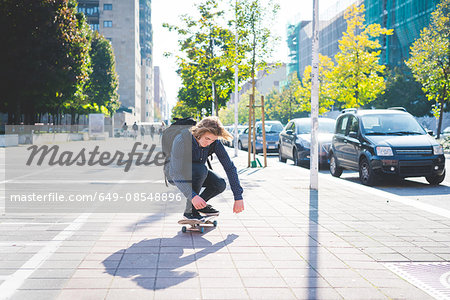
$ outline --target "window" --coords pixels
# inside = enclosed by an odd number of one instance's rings
[[[103,9],[106,10],[112,10],[112,4],[104,4]]]
[[[98,7],[87,7],[85,13],[88,15],[94,15],[98,13]]]
[[[112,38],[107,37],[106,39],[110,42],[112,42]]]
[[[99,29],[99,24],[89,24],[89,25],[92,31],[93,29],[93,31],[96,30],[98,31]]]
[[[108,27],[112,27],[112,21],[104,21],[103,23],[103,27],[106,27],[104,28]]]
[[[290,122],[286,127],[286,130],[293,130],[294,128],[294,122]]]
[[[359,129],[358,122],[358,121],[356,117],[352,117],[350,121],[349,132],[358,133],[358,127]]]
[[[338,124],[336,128],[336,133],[339,134],[345,134],[347,126],[348,118],[350,117],[346,116],[339,119]]]

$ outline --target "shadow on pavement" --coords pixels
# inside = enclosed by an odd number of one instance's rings
[[[309,211],[309,226],[308,230],[309,238],[309,243],[308,247],[309,251],[307,260],[311,267],[308,270],[308,293],[309,299],[317,299],[317,283],[316,270],[318,270],[318,234],[319,210],[318,191],[310,190]]]
[[[111,255],[102,262],[107,273],[116,277],[128,278],[144,289],[156,290],[168,288],[179,284],[198,275],[196,272],[179,269],[223,248],[232,243],[239,236],[234,234],[230,234],[222,241],[212,244],[211,242],[199,235],[194,236],[195,243],[204,249],[183,257],[184,249],[193,249],[191,234],[183,234],[168,238],[164,238],[146,239],[134,244],[126,249],[122,249],[117,251]],[[118,266],[117,265],[117,256],[122,256]],[[165,280],[154,280],[159,276],[164,277]],[[166,252],[164,248],[171,250]]]

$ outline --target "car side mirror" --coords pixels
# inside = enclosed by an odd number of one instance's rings
[[[291,130],[287,130],[286,133],[288,135],[293,135],[293,131]]]
[[[427,128],[427,132],[430,136],[434,136],[434,132],[432,130],[428,130]]]
[[[355,138],[358,138],[358,136],[357,132],[352,132],[354,131],[350,132],[349,133],[349,137],[357,139]]]

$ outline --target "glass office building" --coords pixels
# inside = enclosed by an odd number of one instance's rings
[[[386,28],[395,30],[392,36],[384,37],[379,41],[382,46],[381,63],[394,66],[401,65],[405,60],[409,58],[409,50],[411,45],[420,35],[420,31],[429,24],[432,10],[433,12],[440,0],[382,0],[346,1],[342,0],[336,2],[336,5],[326,11],[325,15],[321,15],[321,19],[319,27],[319,52],[332,58],[339,52],[338,43],[346,29],[346,22],[344,18],[345,8],[353,4],[364,4],[366,9],[366,23],[369,24],[377,23]],[[312,33],[312,22],[309,20],[302,20],[295,24],[288,25],[287,30],[287,41],[290,53],[288,68],[289,73],[296,72],[301,77],[306,66],[311,65]]]
[[[377,23],[386,28],[394,29],[393,35],[385,37],[381,42],[384,50],[382,53],[381,63],[388,65],[401,65],[403,61],[408,60],[411,45],[420,35],[421,30],[425,27],[429,25],[431,14],[439,2],[439,0],[405,0],[401,1],[395,0],[364,0],[366,11],[366,21],[368,24]]]

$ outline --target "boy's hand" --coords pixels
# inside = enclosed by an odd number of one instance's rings
[[[243,200],[235,200],[233,210],[234,213],[239,213],[243,211],[244,209],[244,204]]]
[[[206,203],[203,198],[202,198],[198,195],[196,195],[191,201],[196,210],[206,207],[207,204]]]

